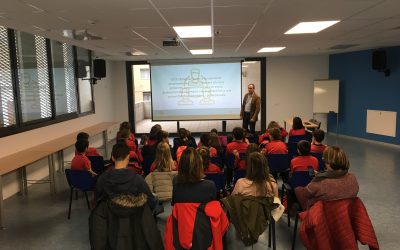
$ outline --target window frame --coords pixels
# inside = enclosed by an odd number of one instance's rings
[[[70,120],[93,114],[95,114],[95,106],[93,80],[91,76],[90,80],[92,104],[92,110],[87,112],[81,113],[80,107],[77,64],[77,46],[71,45],[73,50],[74,75],[77,103],[77,112],[68,113],[66,114],[56,115],[56,108],[54,91],[53,61],[51,47],[51,39],[44,37],[46,41],[47,64],[49,75],[51,111],[51,117],[38,119],[30,121],[23,122],[22,117],[21,102],[19,84],[17,63],[17,59],[15,37],[17,31],[7,27],[6,26],[9,44],[9,54],[11,69],[11,78],[14,97],[14,105],[16,120],[16,124],[6,127],[0,127],[0,138],[11,135],[43,127]],[[84,49],[88,51],[91,73],[93,73],[92,50]],[[36,35],[31,33],[29,34]]]

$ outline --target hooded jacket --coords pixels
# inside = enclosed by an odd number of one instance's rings
[[[106,200],[111,197],[111,198],[117,195],[126,194],[137,195],[141,193],[146,194],[147,198],[147,202],[151,209],[155,208],[156,201],[148,186],[144,180],[142,176],[138,175],[131,170],[125,168],[123,169],[112,169],[103,173],[97,180],[96,189],[99,199],[102,200],[102,199]]]
[[[91,249],[96,250],[156,250],[163,249],[162,239],[151,211],[147,203],[147,198],[145,194],[140,194],[136,196],[130,195],[117,195],[109,199],[100,201],[89,217],[89,230]]]
[[[236,195],[232,195],[221,200],[221,201],[228,213],[229,217],[231,221],[234,225],[236,230],[240,235],[242,242],[247,246],[257,243],[259,237],[266,229],[269,223],[272,218],[271,211],[280,205],[273,203],[275,197],[260,197]]]

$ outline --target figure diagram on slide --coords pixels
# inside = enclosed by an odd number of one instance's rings
[[[208,85],[206,78],[201,74],[200,69],[199,69],[194,68],[190,70],[190,75],[185,79],[184,84],[184,85],[181,90],[181,98],[178,102],[178,104],[183,105],[191,105],[193,104],[193,100],[191,98],[190,93],[192,92],[201,91],[202,93],[201,100],[200,98],[199,104],[206,105],[213,104],[215,103],[211,96],[211,89]]]

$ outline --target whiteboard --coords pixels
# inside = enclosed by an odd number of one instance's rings
[[[367,110],[366,132],[381,135],[396,137],[396,121],[397,113],[395,112],[390,111],[374,110]]]
[[[313,109],[313,113],[326,113],[333,112],[338,113],[339,109],[339,80],[314,80],[314,90]]]

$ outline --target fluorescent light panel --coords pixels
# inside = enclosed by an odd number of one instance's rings
[[[138,50],[135,50],[129,53],[133,56],[138,56],[147,55],[147,54],[143,52]]]
[[[286,48],[287,47],[265,47],[261,49],[257,52],[259,53],[272,52],[278,52]]]
[[[257,62],[255,61],[245,61],[242,63],[249,64],[253,64]]]
[[[173,28],[180,38],[194,38],[207,37],[211,37],[212,35],[211,30],[211,26],[174,26]]]
[[[201,49],[197,50],[190,50],[190,52],[194,55],[210,54],[213,54],[213,50],[211,49]]]
[[[300,34],[313,33],[317,33],[341,21],[339,20],[335,20],[333,21],[325,21],[305,22],[301,22],[286,32],[284,33],[287,34]]]

